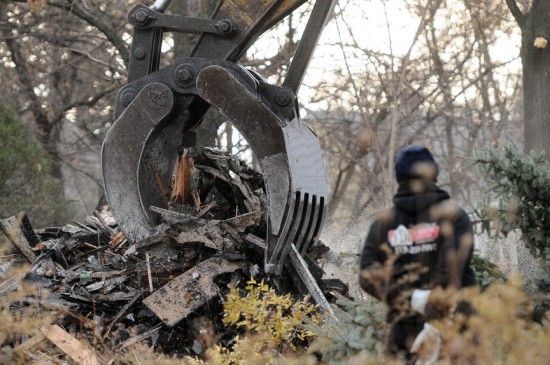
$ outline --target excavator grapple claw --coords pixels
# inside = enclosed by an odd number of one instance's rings
[[[211,19],[196,19],[163,14],[171,1],[159,0],[150,9],[138,4],[131,12],[130,20],[135,27],[128,81],[118,94],[116,120],[104,140],[102,152],[102,170],[107,200],[113,213],[125,235],[132,242],[140,241],[151,234],[159,218],[149,207],[164,205],[158,185],[169,186],[178,148],[182,143],[193,146],[197,128],[209,107],[217,108],[245,138],[262,168],[268,201],[268,231],[266,239],[265,271],[280,275],[289,256],[304,255],[312,241],[320,235],[327,207],[327,186],[319,141],[313,132],[299,117],[296,93],[314,46],[334,4],[335,0],[317,0],[283,86],[272,85],[235,63],[258,36],[307,0],[221,0]],[[190,56],[178,59],[164,69],[159,69],[160,41],[164,31],[194,31],[203,33]]]

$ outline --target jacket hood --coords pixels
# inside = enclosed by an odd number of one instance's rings
[[[432,205],[439,202],[450,198],[449,194],[445,191],[441,189],[433,182],[427,180],[417,179],[400,182],[397,194],[393,197],[393,201],[397,209],[409,214],[416,214],[423,211]]]

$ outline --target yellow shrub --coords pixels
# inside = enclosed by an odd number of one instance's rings
[[[258,283],[253,278],[247,283],[245,296],[241,296],[238,289],[232,288],[224,304],[224,324],[236,326],[247,331],[247,336],[243,338],[237,336],[231,350],[217,345],[207,353],[211,363],[220,364],[260,364],[275,363],[280,354],[299,350],[300,346],[305,346],[315,335],[302,327],[306,318],[318,324],[321,322],[322,317],[317,311],[315,305],[311,304],[308,299],[294,301],[289,294],[283,296],[277,295],[275,291],[262,281]]]

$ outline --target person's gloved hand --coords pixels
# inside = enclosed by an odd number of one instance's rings
[[[423,315],[425,315],[426,309],[428,302],[429,296],[431,292],[431,290],[427,290],[417,289],[415,290],[414,290],[411,296],[411,308],[415,311]]]
[[[435,363],[438,359],[441,347],[441,338],[439,330],[426,322],[423,329],[416,337],[409,351],[417,355],[417,359],[414,365],[429,365]]]

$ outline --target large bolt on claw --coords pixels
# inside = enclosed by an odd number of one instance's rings
[[[234,24],[229,20],[222,20],[216,24],[217,29],[224,34],[228,34],[232,32],[234,29]]]
[[[195,72],[191,65],[184,64],[186,65],[181,65],[176,68],[174,72],[174,76],[176,84],[181,87],[185,87],[188,86],[193,83],[194,79],[194,76]]]
[[[136,24],[144,26],[149,20],[149,16],[147,12],[145,10],[141,9],[142,10],[138,10],[133,16],[136,23]]]

